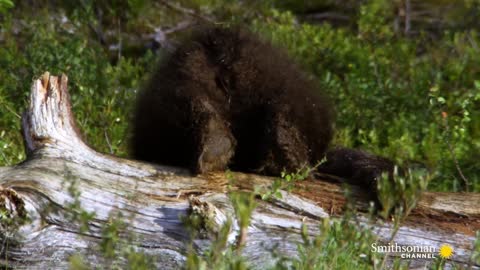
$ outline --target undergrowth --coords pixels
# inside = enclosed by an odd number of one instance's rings
[[[379,182],[379,200],[384,210],[379,214],[392,219],[397,229],[417,201],[419,190],[480,192],[480,174],[478,163],[480,153],[480,36],[471,19],[480,17],[478,1],[458,1],[449,18],[462,18],[464,22],[452,23],[433,34],[419,25],[415,36],[395,31],[393,15],[398,1],[375,0],[361,1],[355,4],[347,26],[340,27],[328,23],[314,24],[302,19],[299,14],[311,8],[323,8],[333,5],[335,1],[270,1],[181,0],[177,4],[223,24],[242,23],[266,39],[285,48],[317,80],[319,87],[330,95],[336,107],[337,117],[335,144],[364,149],[392,159],[412,169],[392,183],[384,179]],[[55,74],[66,73],[69,77],[69,91],[76,121],[87,142],[99,151],[120,156],[127,156],[128,127],[136,94],[150,71],[166,49],[128,43],[144,34],[152,34],[156,26],[166,30],[191,17],[161,5],[159,1],[55,1],[23,1],[0,0],[0,166],[12,166],[26,159],[20,132],[21,114],[25,110],[32,81],[46,71]],[[272,267],[278,269],[358,269],[385,268],[386,258],[371,252],[369,247],[374,239],[370,228],[361,227],[348,211],[340,220],[323,220],[318,227],[319,234],[312,237],[305,226],[301,230],[297,258],[285,258],[272,251],[277,260]],[[248,237],[244,231],[244,240],[228,243],[227,236],[234,226],[247,228],[257,200],[282,196],[280,190],[289,191],[307,175],[301,171],[283,174],[270,188],[257,189],[255,195],[240,193],[230,197],[235,209],[234,214],[215,235],[212,245],[202,254],[191,248],[185,267],[191,269],[243,269],[251,267],[239,253]],[[133,269],[151,269],[152,258],[122,242],[121,232],[128,231],[128,218],[112,213],[102,230],[102,242],[98,249],[111,268],[120,267],[115,260],[118,255]],[[87,232],[96,214],[82,210],[75,184],[68,189],[74,199],[67,208],[71,214],[70,219],[80,226],[79,230]],[[79,254],[70,260],[73,269],[95,268]],[[480,233],[470,260],[480,264]],[[9,225],[9,219],[4,212],[0,212],[0,223]],[[437,260],[432,267],[442,268],[446,261]],[[409,267],[394,260],[393,269]],[[182,34],[180,30],[167,38],[173,40]]]

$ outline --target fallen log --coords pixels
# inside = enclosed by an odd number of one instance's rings
[[[260,186],[267,187],[272,184],[272,178],[234,172],[234,183],[223,172],[192,176],[184,169],[149,164],[107,155],[94,151],[82,140],[71,111],[66,76],[54,77],[47,73],[33,83],[29,108],[23,115],[22,126],[28,160],[12,167],[0,167],[0,229],[0,267],[20,269],[36,269],[69,268],[71,255],[79,254],[93,265],[106,263],[96,248],[105,237],[101,228],[117,215],[126,218],[129,232],[137,235],[133,240],[122,234],[125,239],[130,239],[129,245],[153,258],[157,269],[175,269],[184,266],[190,235],[183,219],[195,211],[219,229],[229,216],[234,217],[232,206],[227,193],[236,190],[251,191]],[[282,192],[282,198],[265,201],[258,199],[248,231],[248,238],[241,252],[251,267],[262,269],[275,263],[270,249],[274,247],[284,256],[296,256],[302,224],[307,226],[311,235],[318,234],[320,220],[327,217],[339,218],[347,202],[341,184],[317,180],[299,181],[292,193]],[[438,247],[442,244],[450,244],[456,252],[447,265],[454,262],[458,265],[480,269],[470,258],[474,249],[475,233],[480,230],[480,194],[468,193],[440,193],[426,192],[410,215],[395,235],[394,242],[401,246],[417,245]],[[380,243],[388,243],[394,229],[390,221],[379,219],[372,225],[367,218],[368,204],[366,196],[359,190],[352,188],[352,196],[360,223],[371,226]],[[82,229],[81,218],[72,223],[72,205],[77,213],[95,213],[94,217],[86,220],[89,230]],[[194,249],[203,250],[210,245],[210,239],[198,237],[194,242]],[[410,267],[423,267],[432,263],[431,259],[412,259]],[[239,228],[234,226],[228,238],[234,240]]]

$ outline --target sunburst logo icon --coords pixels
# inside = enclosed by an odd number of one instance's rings
[[[440,246],[439,253],[440,257],[444,259],[450,259],[454,252],[453,247],[447,244],[443,244]]]

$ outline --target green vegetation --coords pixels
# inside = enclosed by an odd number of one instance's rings
[[[480,191],[480,175],[477,163],[480,151],[480,38],[475,22],[471,17],[480,14],[479,1],[459,2],[439,28],[434,31],[416,17],[412,17],[412,34],[407,35],[396,26],[398,3],[393,1],[373,0],[356,3],[350,2],[344,7],[332,1],[250,1],[243,2],[213,0],[181,1],[173,7],[152,1],[126,1],[119,4],[115,1],[61,1],[54,6],[46,0],[37,2],[33,7],[26,4],[1,1],[0,70],[0,165],[14,165],[25,158],[20,132],[20,116],[26,105],[31,80],[47,70],[54,74],[65,73],[69,76],[73,107],[77,121],[88,142],[100,151],[122,156],[127,156],[128,124],[137,91],[156,62],[155,54],[146,45],[153,40],[144,38],[143,44],[134,41],[154,32],[154,27],[162,27],[168,35],[165,40],[171,43],[187,31],[181,27],[174,28],[182,21],[208,20],[220,23],[243,23],[269,40],[284,47],[317,79],[320,87],[329,93],[337,108],[337,131],[335,144],[365,149],[396,160],[400,163],[428,168],[433,176],[428,189],[444,191]],[[330,8],[348,17],[348,24],[314,23],[302,20],[307,13]],[[431,1],[432,9],[445,3]]]
[[[209,230],[214,233],[211,238],[212,242],[209,248],[201,255],[190,246],[185,267],[187,269],[198,269],[202,270],[211,269],[226,269],[239,270],[248,269],[247,262],[241,255],[241,251],[247,240],[247,231],[250,224],[252,213],[256,206],[255,198],[253,193],[241,192],[232,192],[228,195],[234,209],[234,216],[227,217],[227,221],[217,230],[210,226],[205,226],[206,217],[202,217],[197,213],[193,213],[184,220],[190,229],[191,235],[191,239],[195,238],[200,230],[205,229]],[[229,243],[228,236],[232,232],[233,226],[232,218],[236,220],[239,230],[235,243]]]
[[[476,31],[460,32],[448,32],[439,40],[428,42],[420,36],[414,39],[397,36],[386,25],[379,27],[378,17],[368,13],[359,15],[359,31],[355,34],[342,28],[337,30],[329,25],[294,24],[293,14],[273,11],[269,21],[257,20],[253,21],[253,28],[274,41],[285,46],[318,78],[320,87],[326,90],[334,100],[337,108],[337,132],[336,143],[352,147],[361,147],[404,163],[418,163],[432,170],[436,176],[432,181],[429,189],[444,190],[479,190],[480,173],[475,161],[480,147],[480,125],[472,119],[480,119],[480,80],[480,62],[476,45],[480,40]],[[461,178],[460,171],[465,177],[466,181]],[[420,55],[418,50],[425,50]],[[371,21],[369,16],[377,19]]]
[[[319,233],[311,238],[306,225],[302,226],[300,243],[299,241],[297,248],[298,252],[298,257],[286,257],[279,255],[274,248],[271,252],[271,256],[276,259],[272,263],[271,269],[350,269],[354,268],[363,269],[372,269],[372,265],[380,266],[383,258],[381,254],[372,252],[370,245],[375,242],[375,237],[368,228],[362,228],[357,224],[351,222],[353,216],[350,211],[340,220],[335,221],[325,218],[319,227]],[[236,243],[228,243],[227,239],[232,226],[232,221],[229,219],[214,236],[213,241],[209,249],[202,256],[193,251],[189,252],[186,269],[229,269],[234,270],[249,269],[250,267],[244,258],[237,253],[241,249],[238,245],[238,238]],[[244,202],[232,201],[234,207],[241,207],[247,201],[250,206],[251,202],[247,195]],[[395,269],[406,269],[405,264],[395,261]],[[235,217],[244,220],[237,212]],[[236,196],[245,196],[232,193]],[[250,218],[244,219],[248,221]]]
[[[341,220],[333,221],[325,218],[320,226],[320,233],[313,237],[309,237],[306,226],[302,227],[302,242],[298,244],[299,257],[294,259],[289,259],[283,258],[275,268],[279,269],[372,269],[374,265],[378,265],[381,261],[381,254],[371,252],[370,244],[375,242],[375,238],[369,229],[363,229],[357,224],[351,222],[352,216],[348,213]],[[292,267],[288,267],[288,262],[291,262]]]
[[[480,4],[479,0],[462,0],[458,1],[428,0],[407,18],[402,1],[374,0],[351,1],[315,0],[259,1],[205,0],[157,1],[149,0],[109,1],[20,1],[0,0],[0,166],[14,165],[25,159],[19,119],[27,104],[32,80],[46,71],[56,74],[68,74],[73,110],[79,127],[89,144],[99,151],[127,157],[128,124],[137,92],[162,53],[188,30],[183,24],[209,21],[225,24],[242,23],[265,38],[284,47],[318,82],[319,87],[330,95],[337,108],[337,129],[335,144],[364,149],[393,159],[411,169],[394,182],[380,181],[380,201],[388,213],[394,213],[397,226],[416,202],[419,190],[480,192],[480,40],[479,26]],[[352,224],[347,214],[341,221],[325,221],[320,227],[321,234],[310,240],[304,230],[298,258],[279,258],[277,269],[381,268],[385,260],[370,252],[371,232]],[[230,220],[219,230],[209,251],[201,255],[191,252],[185,266],[190,269],[244,269],[249,267],[237,253],[243,243],[229,244],[226,238],[233,224]],[[128,228],[112,213],[112,221],[103,228],[104,241],[99,248],[106,259],[122,254],[133,270],[149,267],[150,259],[119,242],[119,232]],[[252,195],[238,194],[230,196],[240,228],[248,226],[255,204]],[[256,191],[264,199],[281,196],[279,189],[290,190],[295,182],[303,179],[308,172],[300,171],[287,173],[274,182],[272,189]],[[83,211],[77,199],[68,207],[72,213],[71,219],[85,231],[95,214]],[[72,269],[89,269],[80,256],[73,256],[71,260]],[[74,199],[79,197],[73,184],[69,189]],[[188,217],[193,229],[200,220]],[[478,263],[480,250],[470,258]],[[474,248],[479,250],[480,234]],[[317,14],[326,15],[320,20],[314,18]],[[151,37],[158,29],[156,41]],[[395,263],[397,269],[406,266]]]
[[[307,179],[313,169],[311,168],[301,168],[294,172],[289,173],[285,172],[282,172],[281,176],[276,178],[268,188],[262,187],[257,187],[255,193],[259,195],[262,200],[268,200],[274,198],[282,198],[282,194],[281,191],[288,191],[288,192],[292,191],[298,181],[301,181]]]
[[[430,180],[430,175],[424,171],[420,170],[408,170],[402,174],[397,173],[397,167],[394,173],[393,182],[387,175],[383,175],[382,179],[377,183],[378,199],[382,207],[380,214],[383,218],[387,219],[393,214],[395,225],[398,228],[403,219],[414,209],[422,192],[425,191],[427,185]]]

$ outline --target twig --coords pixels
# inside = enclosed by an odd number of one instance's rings
[[[211,23],[214,21],[213,20],[196,12],[193,10],[182,7],[165,0],[160,0],[159,2],[169,8],[177,12],[178,12],[189,15],[190,16],[195,17],[207,22]]]
[[[239,255],[241,252],[243,248],[246,244],[247,241],[248,227],[243,227],[241,228],[240,228],[235,249]]]
[[[321,13],[317,13],[309,14],[305,16],[306,19],[317,20],[330,20],[345,21],[349,21],[351,18],[349,16],[342,14],[334,12],[323,12]]]
[[[104,130],[104,135],[106,139],[106,141],[110,151],[110,154],[114,154],[113,151],[113,149],[110,142],[107,132],[107,130]]]
[[[0,100],[0,104],[4,105],[4,106],[9,112],[13,114],[19,119],[23,118],[22,117],[12,109],[9,105],[4,102]]]
[[[146,39],[152,40],[161,46],[168,50],[173,50],[175,46],[174,45],[168,38],[167,35],[169,35],[179,31],[183,31],[184,29],[188,28],[192,25],[192,21],[188,20],[184,20],[175,25],[171,27],[166,29],[162,29],[162,27],[158,27],[150,26],[153,30],[154,28],[154,33],[146,35],[147,36],[142,37]]]
[[[186,28],[190,27],[192,23],[192,22],[188,20],[185,20],[178,23],[178,24],[167,29],[163,30],[164,34],[168,35],[169,34],[174,33],[178,31],[184,30]]]
[[[405,34],[408,35],[410,31],[411,27],[411,16],[410,18],[411,12],[411,5],[410,0],[406,0],[405,3]]]
[[[450,141],[450,129],[448,124],[447,115],[445,114],[441,116],[443,116],[444,124],[444,126],[446,130],[445,140],[449,151],[453,159],[456,168],[461,178],[464,182],[466,187],[465,186],[465,191],[468,192],[469,190],[469,185],[470,185],[468,180],[464,175],[460,167],[458,160],[455,155],[453,147]]]
[[[119,19],[117,20],[118,30],[118,56],[117,56],[119,61],[120,61],[122,53],[122,37],[121,24],[121,20]]]

